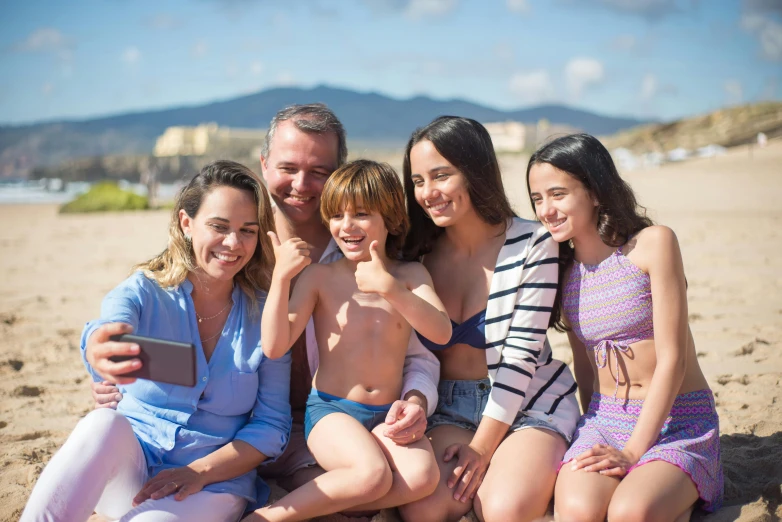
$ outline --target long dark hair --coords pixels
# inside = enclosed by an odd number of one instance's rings
[[[647,214],[645,208],[639,205],[632,189],[620,176],[609,152],[598,139],[587,133],[569,135],[558,138],[542,146],[531,157],[528,164],[526,175],[528,194],[530,193],[529,179],[530,171],[533,165],[546,163],[568,174],[581,182],[598,203],[597,211],[598,215],[597,230],[603,242],[611,247],[620,247],[641,230],[654,224]],[[564,277],[574,258],[574,249],[568,240],[559,244],[560,259],[559,282],[557,296],[550,322],[558,331],[564,331],[566,328],[561,316],[561,299]],[[530,196],[530,202],[534,210],[535,206]]]
[[[508,220],[515,216],[504,190],[499,166],[489,134],[485,127],[475,120],[467,118],[451,116],[440,116],[424,127],[416,130],[412,135],[406,147],[403,163],[403,174],[408,213],[410,217],[410,232],[407,237],[404,250],[404,258],[410,260],[418,259],[432,250],[435,241],[444,230],[435,225],[416,201],[415,197],[410,158],[411,149],[418,143],[425,140],[430,141],[438,152],[465,177],[471,202],[479,216],[486,222],[493,225],[502,224],[507,226]]]

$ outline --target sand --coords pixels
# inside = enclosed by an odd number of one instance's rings
[[[782,257],[782,142],[762,150],[734,149],[725,157],[692,161],[625,175],[656,222],[672,226],[680,239],[689,286],[689,314],[700,363],[717,398],[725,474],[725,508],[709,516],[696,513],[693,519],[710,521],[776,520],[782,513]],[[167,212],[59,216],[55,206],[19,205],[0,207],[0,279],[0,460],[2,467],[0,486],[0,521],[16,521],[39,473],[78,421],[91,407],[88,380],[79,355],[79,338],[84,322],[98,315],[101,298],[127,275],[132,265],[160,251],[166,244]],[[525,157],[511,156],[502,159],[508,191],[517,210],[524,216],[531,215],[524,185]],[[550,335],[557,357],[570,361],[569,347],[563,335]],[[378,515],[375,520],[398,520],[389,510]]]

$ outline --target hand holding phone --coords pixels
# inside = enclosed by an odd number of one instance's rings
[[[161,382],[192,387],[196,385],[196,347],[191,343],[185,343],[141,336],[126,333],[111,336],[111,341],[119,343],[131,343],[139,346],[140,350],[137,355],[113,355],[108,358],[113,362],[120,363],[135,359],[140,361],[141,365],[122,376],[124,377],[141,378]]]
[[[129,377],[127,374],[141,367],[141,361],[137,358],[140,350],[137,344],[116,342],[111,339],[122,334],[130,334],[133,330],[131,325],[117,322],[105,324],[96,329],[87,340],[85,351],[86,358],[91,367],[105,380],[115,384],[129,384],[135,381],[135,377]],[[125,356],[121,362],[114,362],[111,356]]]

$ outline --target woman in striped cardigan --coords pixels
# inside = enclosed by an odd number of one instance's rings
[[[565,364],[553,358],[546,334],[557,291],[558,269],[558,247],[542,224],[515,217],[504,191],[499,167],[488,132],[479,122],[470,119],[445,116],[414,132],[406,148],[403,170],[412,228],[405,253],[411,259],[422,258],[453,323],[453,336],[447,345],[437,345],[422,337],[421,341],[439,357],[441,372],[437,410],[429,420],[429,433],[441,470],[441,482],[433,495],[399,509],[407,520],[456,520],[473,507],[481,521],[531,520],[544,515],[552,497],[558,465],[567,448],[579,415],[574,378]]]

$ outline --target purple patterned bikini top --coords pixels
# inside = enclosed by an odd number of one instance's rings
[[[632,343],[654,338],[651,285],[649,276],[625,257],[620,248],[597,265],[586,265],[574,261],[565,279],[562,305],[565,316],[577,338],[590,350],[594,350],[596,363],[599,368],[605,367],[610,352],[614,354],[615,362],[618,357],[617,351],[626,352]],[[618,391],[619,371],[616,372]]]

